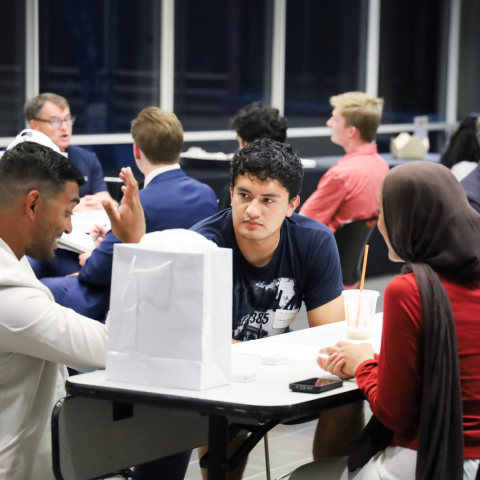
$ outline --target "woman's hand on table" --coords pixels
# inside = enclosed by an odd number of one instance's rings
[[[359,345],[344,341],[340,341],[334,346],[322,348],[319,353],[328,355],[328,357],[319,356],[317,360],[318,365],[327,372],[346,380],[354,377],[356,370],[360,364],[369,359],[374,359],[373,347],[367,343],[363,343]]]

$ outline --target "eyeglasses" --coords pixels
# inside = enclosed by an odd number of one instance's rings
[[[60,127],[64,122],[67,127],[73,126],[73,125],[75,121],[76,117],[73,116],[62,120],[56,118],[49,120],[41,119],[37,119],[35,120],[48,123],[54,128],[60,128]]]

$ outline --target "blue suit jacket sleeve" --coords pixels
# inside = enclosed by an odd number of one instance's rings
[[[121,242],[110,230],[98,248],[96,248],[81,270],[78,278],[80,282],[95,285],[108,285],[111,281],[111,276],[113,261],[113,255],[114,245]]]

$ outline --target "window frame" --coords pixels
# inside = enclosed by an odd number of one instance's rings
[[[447,87],[445,92],[446,122],[429,123],[429,131],[445,131],[449,136],[457,126],[458,76],[462,0],[450,0],[450,12],[447,59]],[[287,2],[292,0],[274,0],[271,60],[272,69],[271,82],[271,104],[283,113],[284,103],[286,18]],[[160,107],[171,111],[173,107],[174,91],[174,24],[175,0],[162,0],[161,41],[160,103]],[[39,93],[40,68],[39,63],[39,0],[26,0],[26,98],[31,98]],[[364,67],[366,92],[374,95],[378,95],[378,70],[380,35],[380,12],[382,0],[368,0],[368,6],[366,59]],[[108,145],[134,143],[130,133],[93,135],[73,135],[71,143],[77,145]],[[198,142],[216,140],[235,140],[236,133],[228,130],[217,131],[185,132],[185,142]],[[330,129],[324,125],[319,127],[292,128],[288,130],[288,138],[301,138],[330,136]],[[413,131],[413,123],[380,125],[378,133],[398,133],[402,131]],[[0,137],[0,148],[4,148],[12,141],[12,137]]]

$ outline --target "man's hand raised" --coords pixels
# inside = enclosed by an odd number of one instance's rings
[[[102,200],[103,207],[108,215],[111,222],[111,228],[115,236],[120,239],[123,243],[138,243],[146,231],[144,212],[140,202],[138,190],[138,183],[135,179],[130,167],[122,168],[119,176],[125,184],[122,188],[123,198],[119,207],[115,210],[111,201],[107,200]]]

